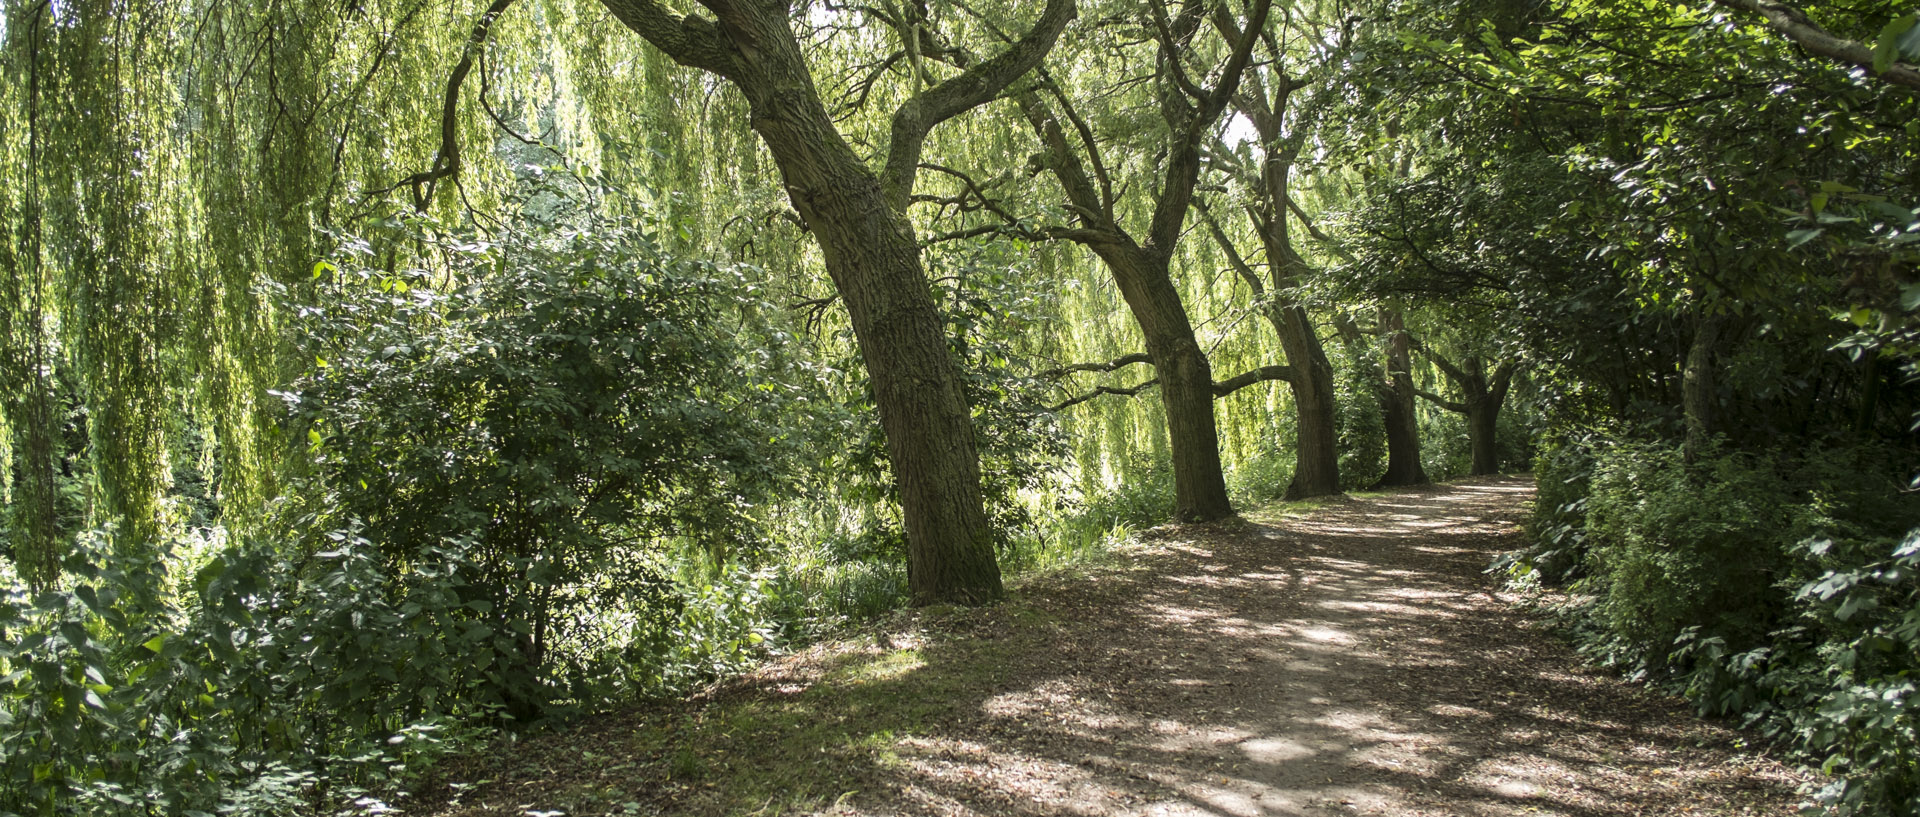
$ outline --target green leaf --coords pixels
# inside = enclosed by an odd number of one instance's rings
[[[1904,286],[1901,296],[1901,303],[1903,310],[1910,311],[1920,310],[1920,282]]]
[[[147,640],[141,645],[146,649],[156,654],[161,653],[168,638],[167,634],[163,633]]]
[[[227,564],[222,560],[217,558],[210,561],[197,572],[194,581],[195,592],[204,597],[209,586],[224,573]]]
[[[1909,14],[1889,22],[1880,33],[1873,52],[1873,68],[1875,73],[1883,73],[1890,69],[1893,63],[1902,56],[1903,35],[1915,28],[1916,22],[1920,22],[1920,14]]]
[[[1823,233],[1823,229],[1817,228],[1811,228],[1791,231],[1787,235],[1790,249],[1798,248],[1818,237]]]

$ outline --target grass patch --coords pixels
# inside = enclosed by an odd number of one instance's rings
[[[979,706],[1019,673],[1021,660],[1050,630],[1052,618],[1016,597],[984,610],[945,607],[901,613],[860,636],[817,648],[808,660],[779,664],[716,688],[695,700],[651,707],[497,749],[492,762],[497,780],[467,806],[449,804],[436,812],[445,815],[524,814],[530,811],[563,811],[572,817],[669,811],[697,815],[777,815],[816,811],[845,798],[887,787],[903,766],[896,749],[901,740],[936,732],[936,727],[978,717]]]

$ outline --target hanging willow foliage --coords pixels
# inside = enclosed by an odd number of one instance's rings
[[[387,229],[403,219],[486,233],[558,173],[613,215],[646,218],[676,253],[758,264],[766,287],[806,307],[822,385],[862,390],[850,339],[810,238],[798,226],[737,91],[707,75],[676,65],[610,17],[599,0],[514,0],[470,51],[480,0],[265,0],[258,2],[116,0],[94,3],[0,0],[6,52],[0,118],[0,432],[9,548],[22,573],[44,583],[77,526],[113,523],[127,552],[159,553],[190,517],[174,475],[212,486],[197,502],[228,530],[246,533],[269,521],[300,444],[279,437],[280,402],[266,393],[317,364],[292,354],[271,289],[294,302],[316,302],[315,263],[334,251],[335,235]],[[950,66],[885,56],[904,47],[898,33],[853,11],[818,8],[796,17],[828,102],[857,151],[884,154],[890,110]],[[1038,244],[1016,248],[1046,280],[1060,282],[1056,325],[1022,340],[1029,353],[1065,362],[1112,358],[1141,346],[1099,264],[1072,248]],[[1083,489],[1113,487],[1140,463],[1166,456],[1156,400],[1109,400],[1068,413]],[[1210,249],[1190,240],[1182,249],[1186,295],[1223,372],[1273,361],[1274,350],[1237,321],[1246,306],[1217,284]],[[996,104],[934,132],[927,160],[961,168],[1020,168],[1032,145],[1012,106]],[[1134,116],[1151,101],[1141,87],[1088,85],[1076,71],[1059,71],[1070,93],[1094,100],[1100,132],[1120,135],[1121,181],[1152,177],[1131,145]],[[1230,464],[1274,447],[1277,390],[1237,398],[1221,418]],[[1022,4],[998,1],[965,12],[934,5],[925,23],[980,51],[999,47]],[[444,148],[441,112],[453,66],[467,53],[476,58],[452,108],[461,167],[427,191],[403,181],[432,167]],[[1125,76],[1124,50],[1090,40],[1058,58]],[[920,186],[937,197],[959,194],[957,180],[923,172]],[[914,216],[929,234],[946,227],[938,207],[916,206]],[[402,242],[385,265],[417,264]],[[1108,376],[1116,386],[1151,377],[1136,371]]]

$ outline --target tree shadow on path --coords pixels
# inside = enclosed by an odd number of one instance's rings
[[[1495,554],[1522,546],[1517,527],[1533,487],[1523,478],[1484,478],[1444,486],[1337,500],[1295,517],[1253,514],[1234,524],[1156,530],[1120,567],[1030,581],[1006,604],[982,610],[925,610],[871,643],[826,647],[778,663],[681,711],[638,715],[589,727],[632,764],[630,775],[611,777],[598,766],[571,789],[570,813],[792,813],[899,815],[1567,815],[1792,815],[1800,776],[1775,761],[1738,751],[1742,735],[1692,717],[1682,704],[1585,668],[1567,645],[1505,600],[1484,570]],[[517,796],[522,806],[558,796],[550,780]]]

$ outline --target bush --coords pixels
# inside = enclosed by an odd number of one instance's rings
[[[1584,575],[1587,556],[1586,512],[1591,496],[1597,434],[1563,434],[1543,439],[1533,460],[1532,469],[1535,475],[1536,495],[1526,529],[1533,544],[1514,561],[1521,573],[1557,585],[1563,585]]]
[[[0,685],[0,813],[285,814],[367,797],[367,788],[399,786],[439,755],[470,740],[451,716],[485,710],[487,704],[468,695],[497,640],[481,629],[450,626],[449,596],[414,592],[401,607],[372,560],[358,557],[367,543],[343,535],[342,554],[310,569],[285,558],[274,548],[245,543],[218,551],[192,575],[193,604],[185,609],[147,607],[147,601],[122,592],[131,573],[151,566],[113,551],[104,535],[82,536],[65,564],[69,586],[28,598],[16,590],[0,600],[0,666],[10,670]]]
[[[1745,650],[1764,638],[1784,604],[1776,585],[1783,573],[1787,547],[1807,532],[1788,485],[1766,459],[1743,454],[1703,453],[1690,465],[1678,447],[1658,444],[1623,444],[1595,462],[1585,528],[1594,545],[1588,557],[1591,576],[1583,587],[1598,596],[1607,628],[1622,641],[1624,657],[1636,664],[1656,668],[1666,665],[1668,649],[1683,630],[1697,626]]]
[[[520,721],[540,717],[554,703],[576,708],[605,694],[587,668],[620,643],[595,623],[608,615],[669,616],[681,612],[657,554],[671,537],[721,553],[751,545],[743,513],[777,486],[787,454],[773,413],[781,391],[749,362],[738,338],[750,300],[740,270],[670,256],[647,233],[585,217],[570,229],[436,242],[448,269],[390,272],[369,265],[371,248],[351,241],[339,266],[323,267],[324,304],[296,308],[313,368],[283,392],[293,439],[302,441],[310,466],[295,486],[305,561],[365,560],[366,584],[343,585],[394,606],[396,628],[421,626],[421,609],[445,609],[449,633],[484,632],[480,664],[454,660],[449,666],[471,670],[452,693],[496,706]],[[349,528],[362,547],[329,546]],[[366,662],[341,662],[342,672]]]
[[[1343,491],[1360,490],[1376,484],[1385,475],[1388,455],[1383,404],[1384,373],[1369,344],[1362,340],[1342,345],[1340,359],[1335,365],[1336,427],[1340,484]]]
[[[1690,461],[1678,445],[1617,441],[1602,433],[1563,434],[1543,445],[1535,461],[1540,492],[1530,529],[1537,544],[1514,561],[1516,575],[1562,578],[1588,572],[1573,588],[1588,601],[1571,606],[1573,632],[1585,650],[1684,692],[1702,712],[1736,716],[1789,744],[1836,777],[1818,795],[1838,815],[1911,814],[1920,797],[1920,730],[1910,704],[1920,673],[1920,505],[1902,492],[1906,466],[1891,448],[1865,446],[1758,455],[1705,446]]]

